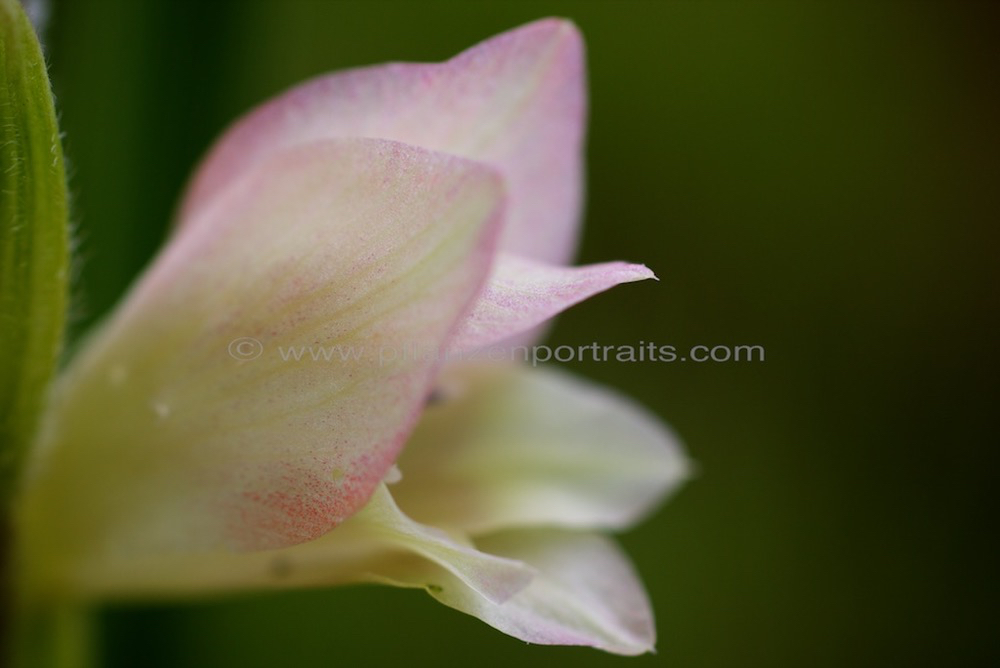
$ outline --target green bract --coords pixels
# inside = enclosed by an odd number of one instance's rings
[[[68,211],[65,169],[53,101],[41,49],[32,27],[17,0],[0,0],[0,498],[8,501],[20,461],[33,434],[47,384],[54,373],[61,343],[67,305],[68,253]]]

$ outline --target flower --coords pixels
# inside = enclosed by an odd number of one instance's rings
[[[531,643],[590,645],[626,655],[651,650],[654,634],[648,600],[624,555],[598,532],[632,525],[684,477],[687,465],[674,438],[662,425],[628,400],[570,376],[517,364],[442,363],[441,356],[399,351],[464,351],[533,340],[542,324],[561,310],[616,284],[653,277],[646,267],[616,262],[575,268],[563,266],[573,251],[579,216],[584,100],[582,42],[573,24],[549,18],[496,37],[441,64],[393,64],[338,73],[306,83],[255,110],[229,130],[204,160],[184,198],[173,238],[116,311],[90,336],[57,383],[23,487],[18,514],[25,587],[34,597],[99,599],[191,595],[235,589],[326,585],[369,580],[425,589],[437,599]],[[307,349],[339,352],[335,358],[286,354]]]

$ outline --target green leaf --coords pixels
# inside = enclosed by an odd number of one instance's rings
[[[49,381],[56,370],[65,321],[69,262],[67,189],[63,157],[52,95],[41,48],[30,23],[17,0],[0,0],[0,504],[9,500],[24,455],[34,435]]]

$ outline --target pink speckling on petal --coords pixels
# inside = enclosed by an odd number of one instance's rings
[[[582,149],[586,110],[585,70],[582,38],[572,22],[545,18],[492,38],[440,64],[394,63],[339,72],[309,81],[266,103],[233,125],[211,151],[192,180],[181,211],[180,226],[190,225],[204,207],[230,187],[234,174],[278,150],[323,139],[339,137],[373,137],[389,139],[482,161],[497,169],[507,184],[510,206],[501,244],[502,249],[546,262],[568,262],[576,244],[582,186]]]

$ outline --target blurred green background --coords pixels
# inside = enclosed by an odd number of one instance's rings
[[[362,587],[106,611],[105,649],[111,666],[551,665],[596,666],[977,666],[999,661],[996,556],[990,544],[996,435],[997,329],[985,314],[997,312],[998,11],[992,2],[372,2],[63,0],[54,2],[46,40],[71,169],[81,262],[76,325],[78,332],[109,308],[160,245],[186,177],[213,137],[244,110],[305,78],[334,69],[391,60],[441,60],[495,33],[547,14],[574,18],[589,43],[591,106],[588,210],[580,260],[623,259],[646,262],[662,282],[621,287],[562,316],[549,341],[556,343],[764,344],[767,362],[754,364],[574,364],[576,371],[636,395],[678,429],[701,473],[648,523],[621,538],[644,577],[657,611],[659,654],[629,660],[589,650],[527,646],[414,592]]]

